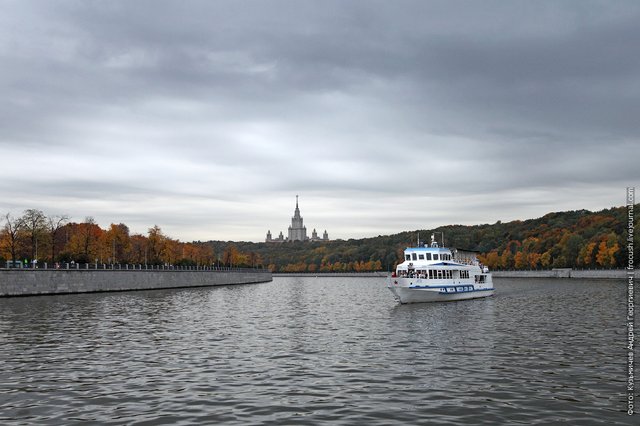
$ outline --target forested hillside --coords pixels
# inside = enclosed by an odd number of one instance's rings
[[[470,226],[452,225],[356,240],[304,243],[300,242],[286,243],[209,242],[216,253],[227,253],[230,247],[242,262],[247,262],[249,256],[255,262],[268,266],[273,272],[301,272],[390,270],[401,258],[405,247],[415,244],[419,234],[422,240],[428,240],[434,231],[439,242],[443,232],[446,246],[470,249],[479,251],[481,260],[492,269],[534,269],[560,267],[595,268],[617,268],[625,266],[627,226],[627,211],[624,206],[595,212],[584,210],[550,213],[540,218],[521,221]],[[634,246],[638,247],[637,234]]]

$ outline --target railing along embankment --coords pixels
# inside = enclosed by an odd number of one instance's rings
[[[56,269],[34,268],[22,268],[0,269],[0,297],[101,292],[141,290],[227,285],[248,284],[272,281],[271,272],[265,269],[243,268],[180,267],[133,265],[109,268],[92,267],[96,264]]]

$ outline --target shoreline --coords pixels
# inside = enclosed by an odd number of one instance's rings
[[[494,278],[559,278],[582,279],[626,279],[630,276],[629,272],[633,273],[634,278],[640,277],[639,270],[629,271],[625,269],[585,269],[558,268],[550,270],[518,270],[502,271],[504,270],[491,271]]]
[[[564,268],[559,268],[548,270],[508,270],[510,271],[498,270],[490,271],[494,278],[561,278],[584,279],[626,279],[629,275],[627,269],[597,269],[587,270]],[[308,272],[304,273],[272,273],[273,277],[359,277],[384,278],[389,276],[392,272],[355,272],[351,273],[345,272],[325,272],[311,273]],[[634,278],[640,278],[640,270],[634,270]]]
[[[267,270],[126,270],[82,269],[78,270],[68,269],[2,269],[0,273],[0,298],[31,296],[130,291],[217,286],[224,285],[236,285],[262,283],[272,281],[272,274]]]
[[[390,272],[382,272],[319,272],[315,273],[309,272],[300,272],[284,273],[280,272],[276,273],[272,273],[272,277],[371,277],[384,278],[390,275]]]

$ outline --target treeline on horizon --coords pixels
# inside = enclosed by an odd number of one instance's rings
[[[406,247],[415,246],[419,234],[423,241],[428,240],[433,232],[441,242],[441,231],[444,235],[446,246],[479,251],[479,260],[492,269],[527,269],[582,268],[601,269],[627,267],[627,207],[616,207],[596,212],[581,210],[549,213],[540,218],[520,221],[469,226],[461,225],[450,225],[428,230],[424,229],[371,238],[314,242],[264,243],[210,241],[215,251],[225,250],[230,243],[241,251],[257,253],[272,272],[328,272],[391,271],[403,258],[403,252]],[[638,247],[638,237],[635,233],[635,247]],[[634,264],[638,266],[638,255]]]
[[[89,216],[79,223],[71,222],[68,215],[57,215],[49,216],[40,210],[28,209],[19,218],[7,213],[0,220],[0,267],[4,266],[7,260],[20,261],[31,267],[34,260],[41,264],[47,262],[51,265],[57,262],[63,262],[111,264],[129,264],[199,266],[249,266],[253,260],[255,266],[259,260],[253,256],[243,255],[230,244],[218,257],[210,244],[199,242],[183,242],[166,236],[157,225],[149,228],[147,234],[131,234],[127,224],[111,224],[108,229],[103,229]]]
[[[406,247],[415,245],[419,234],[424,241],[434,232],[440,241],[443,232],[446,246],[479,251],[479,259],[491,269],[609,268],[621,268],[627,265],[627,207],[615,207],[596,212],[581,210],[551,213],[536,219],[470,226],[450,225],[428,230],[417,230],[379,237],[321,242],[262,243],[225,241],[183,242],[166,236],[157,225],[149,228],[146,235],[131,234],[126,224],[112,224],[104,230],[90,217],[79,223],[71,222],[68,216],[47,216],[40,210],[28,209],[19,218],[6,214],[0,221],[0,263],[10,259],[31,261],[37,258],[40,262],[119,263],[190,265],[212,265],[242,267],[265,267],[274,272],[352,272],[391,271],[403,258],[403,252]],[[638,237],[635,233],[635,247],[638,247]],[[638,256],[634,263],[638,267]]]

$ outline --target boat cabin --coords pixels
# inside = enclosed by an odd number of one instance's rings
[[[450,250],[446,248],[432,247],[418,247],[416,248],[407,248],[404,253],[405,257],[405,261],[452,261],[452,254]]]

